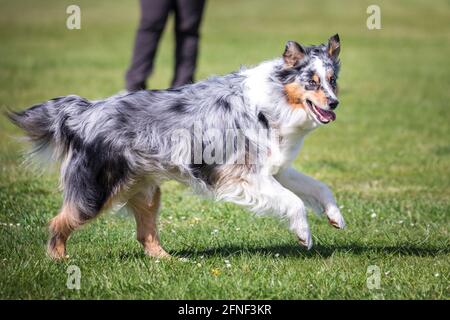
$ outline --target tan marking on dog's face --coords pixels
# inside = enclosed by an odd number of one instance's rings
[[[313,79],[318,85],[320,83],[320,79],[318,75],[316,74],[315,73],[312,77],[312,81]]]
[[[325,92],[321,89],[313,91],[308,91],[304,94],[304,98],[310,100],[316,105],[320,107],[328,105],[327,104],[327,98]]]
[[[326,78],[329,83],[331,81],[329,80],[333,77],[334,73],[332,70],[328,70],[326,74]]]
[[[326,78],[335,95],[338,96],[338,86],[336,82],[336,86],[333,88],[331,84],[331,80],[335,75],[333,70],[328,70],[326,74]]]
[[[305,108],[304,102],[304,98],[305,90],[299,83],[294,82],[284,86],[284,90],[287,100],[287,101],[294,109],[301,108]]]

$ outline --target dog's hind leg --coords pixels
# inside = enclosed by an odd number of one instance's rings
[[[49,225],[50,237],[48,243],[47,252],[50,257],[54,259],[61,259],[66,257],[66,243],[72,232],[96,218],[100,213],[110,208],[117,196],[117,195],[111,195],[103,204],[100,209],[87,211],[79,208],[76,203],[80,204],[82,203],[81,198],[74,202],[65,201],[60,212],[50,221]]]
[[[109,163],[105,161],[96,167],[94,161],[85,154],[79,152],[65,160],[61,170],[61,181],[64,191],[64,203],[61,210],[58,215],[51,220],[49,225],[50,237],[47,250],[49,256],[55,259],[60,259],[66,257],[66,243],[70,235],[73,231],[97,217],[101,212],[109,208],[116,199],[121,197],[123,187],[127,181],[122,173]]]
[[[147,255],[158,258],[167,257],[171,257],[161,246],[157,226],[160,203],[161,192],[159,187],[154,186],[145,192],[141,192],[135,195],[130,199],[128,201],[127,205],[132,210],[135,217],[137,230],[137,240],[142,244]]]
[[[50,257],[57,260],[67,257],[66,248],[66,243],[71,233],[83,225],[94,219],[96,217],[102,212],[111,206],[114,197],[110,197],[103,205],[101,209],[93,211],[89,211],[89,214],[79,208],[76,204],[78,202],[73,202],[65,201],[60,212],[50,221],[49,226],[50,236],[47,248],[47,252]]]
[[[71,233],[76,229],[83,224],[79,210],[77,209],[75,205],[69,203],[65,203],[62,208],[58,215],[51,220],[49,224],[50,237],[48,243],[47,252],[50,257],[54,259],[61,259],[66,257],[66,243]]]

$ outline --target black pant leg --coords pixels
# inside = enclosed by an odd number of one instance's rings
[[[202,15],[204,10],[205,0],[175,0],[175,32],[176,36],[175,69],[174,77],[172,83],[172,87],[174,87],[193,82],[198,52],[199,36],[199,28],[201,23]]]
[[[131,65],[126,74],[126,88],[130,91],[134,91],[146,88],[146,80],[151,73],[153,68],[153,63],[159,41],[163,30],[166,23],[169,12],[174,8],[174,0],[140,0],[141,15],[138,29],[136,35]]]

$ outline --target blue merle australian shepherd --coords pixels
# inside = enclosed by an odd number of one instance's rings
[[[143,91],[118,95],[99,101],[90,101],[75,95],[59,97],[31,107],[25,111],[8,113],[11,120],[25,131],[34,145],[32,155],[50,151],[53,159],[61,163],[61,186],[64,191],[64,201],[60,212],[51,220],[48,253],[54,259],[66,257],[66,242],[73,231],[113,206],[126,204],[134,214],[137,226],[137,237],[148,255],[155,257],[169,256],[160,245],[157,224],[161,193],[160,186],[165,180],[175,180],[190,186],[197,192],[215,199],[239,204],[258,214],[272,213],[286,219],[301,244],[309,249],[312,245],[310,229],[308,224],[306,206],[326,215],[332,226],[342,229],[345,223],[331,191],[326,185],[293,169],[291,163],[299,152],[306,135],[314,129],[335,120],[335,110],[338,105],[336,82],[339,70],[340,39],[334,34],[325,45],[303,46],[291,40],[287,43],[282,57],[226,75],[214,77],[192,84],[167,90]]]

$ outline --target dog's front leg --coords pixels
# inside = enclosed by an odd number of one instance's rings
[[[310,249],[312,245],[311,235],[307,219],[306,209],[302,200],[289,190],[285,188],[272,176],[254,175],[240,179],[236,182],[227,184],[218,189],[218,199],[238,204],[248,208],[252,211],[259,214],[266,214],[273,213],[288,219],[290,228],[298,237],[300,244]]]
[[[343,217],[341,214],[331,190],[323,183],[301,173],[291,167],[284,170],[276,175],[276,179],[285,187],[292,191],[304,201],[311,209],[320,214],[325,213],[330,223],[335,227],[341,229],[345,228],[345,222]]]

